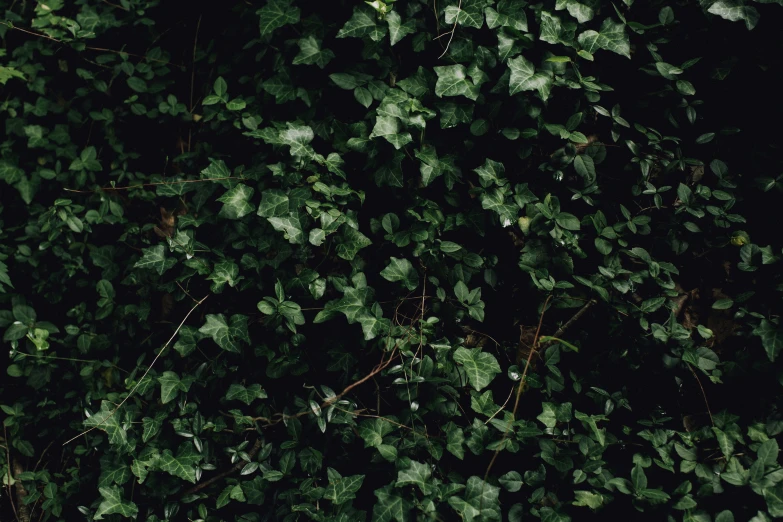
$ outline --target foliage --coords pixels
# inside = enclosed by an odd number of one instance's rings
[[[0,327],[9,355],[0,403],[4,414],[2,520],[168,520],[233,521],[586,520],[645,516],[657,520],[764,522],[783,515],[783,480],[778,441],[781,431],[781,243],[772,216],[782,186],[780,146],[767,122],[779,121],[780,0],[647,1],[393,0],[315,2],[276,0],[209,5],[154,0],[6,2],[0,58],[4,131],[0,153]]]

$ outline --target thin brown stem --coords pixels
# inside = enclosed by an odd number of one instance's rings
[[[168,346],[177,335],[193,311],[209,297],[209,293],[195,304],[185,316],[174,332],[155,357],[142,376],[127,395],[102,422],[86,430],[65,442],[63,446],[101,426],[114,416],[119,409],[126,403],[142,383],[157,361],[165,351]]]

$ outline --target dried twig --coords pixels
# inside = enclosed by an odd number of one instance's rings
[[[64,446],[82,436],[88,433],[104,424],[123,406],[139,387],[154,365],[164,352],[168,346],[176,336],[184,325],[188,318],[197,307],[206,300],[209,294],[195,304],[185,316],[177,328],[167,342],[163,346],[155,357],[142,376],[128,394],[102,422],[86,430],[62,444]]]
[[[713,417],[705,391],[699,378],[692,366],[693,365],[687,364],[688,368],[690,369],[700,388],[710,419],[712,426],[715,426],[715,423]]]
[[[227,177],[220,177],[191,180],[181,180],[166,182],[145,183],[121,187],[101,187],[100,190],[105,191],[113,191],[128,190],[136,188],[140,188],[153,186],[172,185],[186,183],[198,183],[202,182],[226,180],[237,179],[246,179],[242,177],[229,176]],[[63,191],[75,193],[94,193],[96,190],[78,190],[65,188]]]
[[[458,19],[459,21],[459,16],[461,9],[462,0],[459,0],[457,14],[455,18],[454,24],[450,32],[450,36],[446,46],[442,54],[437,59],[441,59],[448,51],[453,38],[454,34],[456,30]],[[443,36],[445,35],[440,35]]]

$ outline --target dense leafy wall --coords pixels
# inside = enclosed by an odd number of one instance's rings
[[[783,471],[778,461],[781,412],[780,237],[776,226],[781,182],[780,144],[771,124],[783,116],[779,99],[781,0],[658,1],[546,0],[270,1],[202,4],[159,0],[3,1],[0,112],[4,121],[0,158],[0,324],[9,358],[0,388],[3,416],[0,518],[21,520],[386,521],[433,520],[560,522],[632,517],[663,520],[764,522],[783,515]]]

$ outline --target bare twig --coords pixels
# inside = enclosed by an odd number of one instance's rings
[[[206,300],[209,295],[208,294],[195,304],[185,316],[177,328],[167,342],[163,346],[155,357],[142,376],[136,383],[128,394],[102,422],[86,430],[62,444],[64,446],[82,436],[103,425],[123,406],[139,387],[154,365],[164,352],[168,346],[176,336],[184,325],[188,318],[197,307]]]
[[[199,183],[204,182],[237,179],[246,179],[242,177],[230,176],[226,177],[220,177],[191,180],[182,180],[167,182],[146,183],[121,187],[101,187],[100,190],[107,191],[114,191],[127,190],[152,186],[172,185],[186,183]],[[92,193],[96,190],[78,190],[65,188],[63,191],[75,193]]]
[[[113,49],[104,48],[89,46],[85,46],[84,49],[88,50],[118,54],[123,54],[150,61],[175,66],[180,68],[184,68],[184,65],[174,63],[163,60],[153,58],[143,55],[136,54],[125,51],[120,51]],[[69,43],[52,37],[45,34],[36,32],[22,28],[6,22],[0,21],[0,24],[4,25],[10,29],[18,31],[33,36],[50,40],[64,46]]]
[[[692,366],[688,363],[688,368],[690,369],[700,388],[710,419],[712,426],[715,426],[715,423],[713,417],[705,391],[699,378]]]
[[[6,454],[8,475],[7,486],[7,494],[16,520],[18,520],[19,516],[17,511],[13,493],[12,492],[11,485],[13,481],[12,466],[9,445],[10,447],[10,442],[7,435],[6,425],[3,426]]]
[[[228,469],[222,472],[206,481],[196,485],[185,491],[182,495],[182,497],[195,493],[228,476],[241,470],[246,464],[245,460],[240,459]],[[262,447],[263,441],[259,436],[251,448],[247,453],[249,458],[252,460]]]
[[[457,14],[455,18],[454,24],[450,32],[450,36],[446,46],[442,54],[437,58],[440,59],[447,53],[453,38],[454,34],[456,30],[458,19],[459,21],[459,16],[461,9],[462,0],[459,0],[458,6],[458,10]]]

